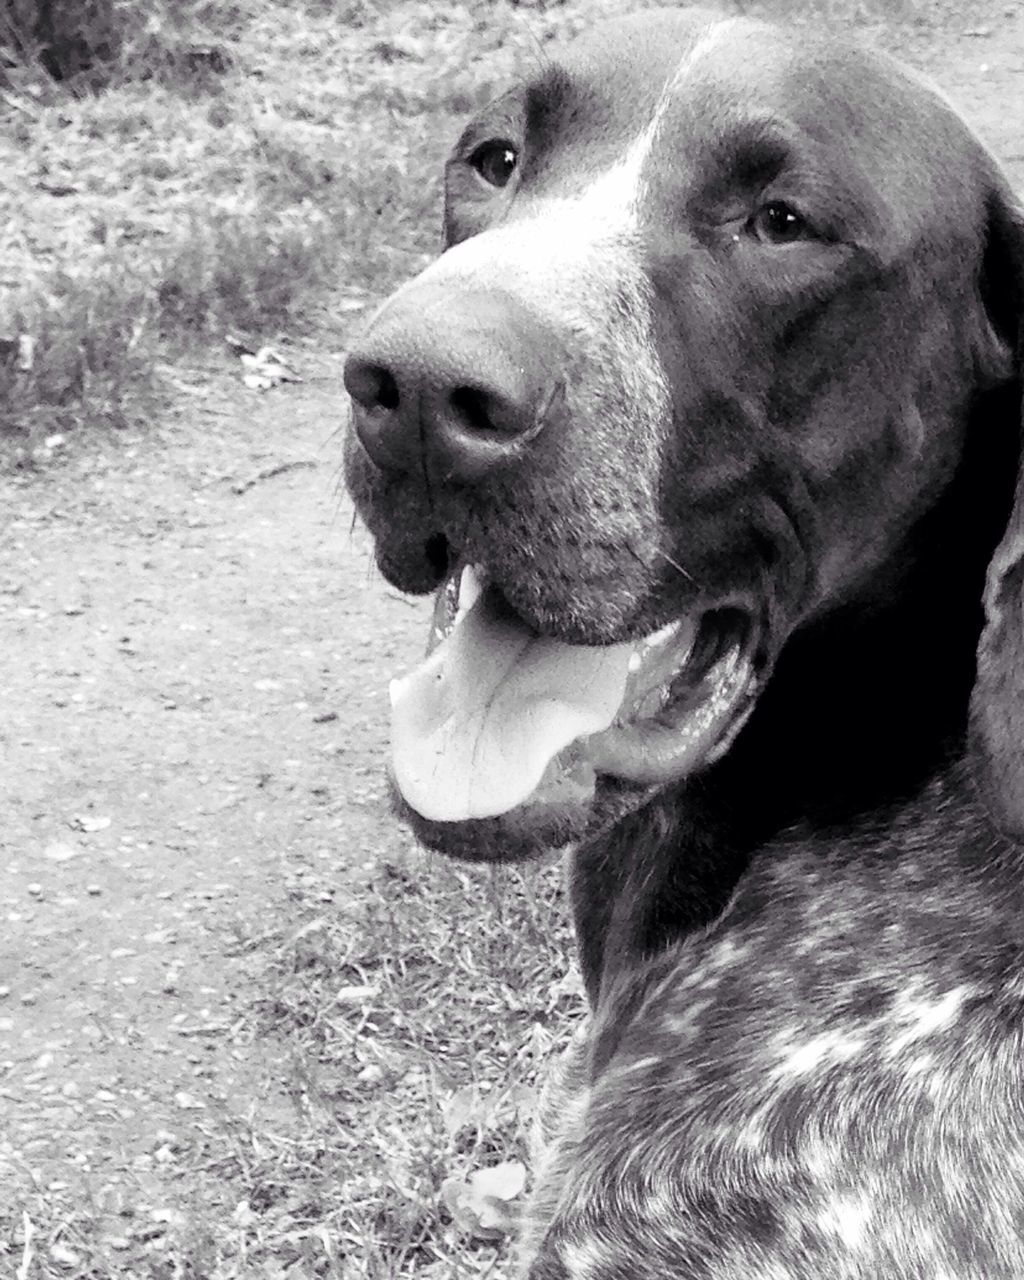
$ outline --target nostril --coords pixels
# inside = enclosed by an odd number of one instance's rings
[[[481,389],[468,386],[458,386],[449,394],[449,404],[460,426],[472,433],[500,429],[494,418],[491,397]]]
[[[397,382],[393,375],[386,369],[379,369],[379,384],[377,396],[379,406],[386,410],[394,410],[399,407],[400,395]]]
[[[352,399],[367,410],[380,409],[394,412],[400,405],[400,394],[398,384],[393,374],[384,366],[351,358],[344,368],[344,383]]]
[[[448,573],[450,565],[450,549],[448,541],[444,534],[438,533],[432,535],[427,539],[424,549],[425,557],[429,566],[439,580],[444,578]]]

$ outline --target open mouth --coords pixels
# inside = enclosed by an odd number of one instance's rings
[[[722,609],[682,618],[637,641],[601,646],[574,645],[536,632],[521,619],[478,566],[462,566],[439,588],[428,656],[412,673],[392,683],[392,765],[396,786],[409,807],[430,822],[453,823],[500,817],[527,806],[574,807],[592,800],[599,775],[651,788],[677,781],[723,755],[752,709],[757,683],[749,618],[735,609]]]

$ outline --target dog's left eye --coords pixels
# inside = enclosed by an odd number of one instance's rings
[[[469,163],[487,184],[499,188],[506,186],[516,168],[518,157],[516,149],[507,140],[492,140],[479,145],[469,157]]]
[[[753,216],[749,224],[749,229],[761,241],[768,244],[786,244],[808,237],[811,233],[811,228],[801,214],[790,205],[781,201],[772,201],[762,206]]]

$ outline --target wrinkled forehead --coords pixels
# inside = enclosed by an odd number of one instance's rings
[[[556,135],[583,151],[592,147],[595,153],[630,139],[657,120],[661,124],[700,105],[709,106],[709,93],[739,103],[782,101],[785,97],[786,66],[791,55],[782,32],[764,24],[736,18],[726,18],[700,10],[645,14],[602,24],[575,41],[526,88],[528,127],[540,126],[538,141],[553,141]],[[774,45],[769,55],[765,43]]]
[[[605,25],[580,39],[522,89],[520,99],[535,189],[565,191],[603,173],[629,151],[643,150],[645,176],[657,183],[659,173],[707,175],[709,168],[734,162],[747,143],[795,157],[813,169],[819,182],[841,181],[862,199],[885,192],[885,204],[908,210],[954,196],[961,179],[947,169],[976,148],[956,112],[930,88],[883,55],[854,44],[743,18],[725,18],[703,11],[645,13]],[[974,185],[964,172],[963,186]]]

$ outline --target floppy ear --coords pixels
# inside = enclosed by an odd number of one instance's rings
[[[1008,524],[989,564],[983,597],[984,623],[977,654],[977,676],[971,699],[970,720],[971,760],[975,780],[992,818],[1005,834],[1024,841],[1024,462],[1019,457],[1015,494]],[[1019,455],[1022,438],[1022,382],[1024,378],[1024,208],[1007,193],[998,195],[992,209],[982,283],[988,315],[994,331],[1014,352],[1015,368],[1006,404],[1013,416]]]

